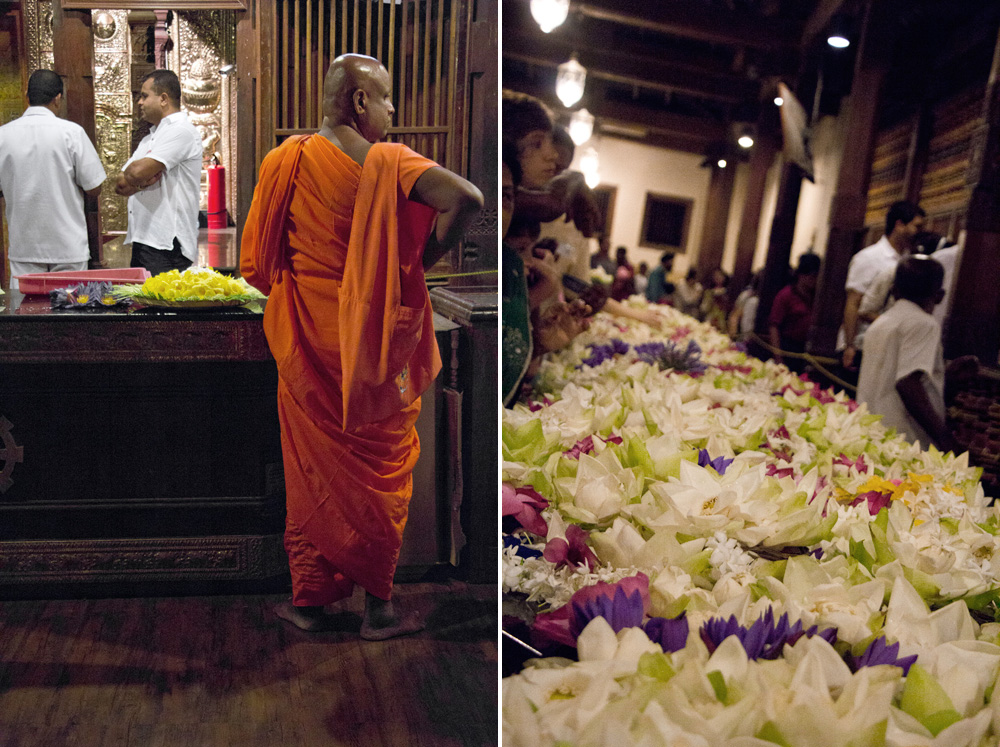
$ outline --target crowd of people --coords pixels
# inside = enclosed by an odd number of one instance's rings
[[[730,278],[720,266],[702,276],[692,266],[681,276],[674,276],[674,254],[665,251],[651,271],[646,263],[633,266],[626,246],[617,246],[612,257],[609,232],[600,223],[595,200],[579,173],[569,170],[574,146],[541,101],[523,94],[503,92],[504,245],[503,250],[503,401],[509,407],[517,398],[545,353],[562,348],[588,326],[590,316],[602,309],[658,325],[659,319],[630,306],[627,299],[641,295],[651,304],[668,304],[729,334],[736,341],[759,343],[757,349],[798,373],[811,373],[816,359],[807,355],[822,259],[811,251],[803,254],[768,309],[760,309],[760,272],[739,293],[730,288]],[[838,342],[837,379],[851,387],[857,382],[857,398],[908,437],[946,449],[955,446],[945,424],[945,396],[955,381],[975,373],[979,365],[972,357],[955,360],[945,371],[941,329],[947,330],[948,297],[961,251],[955,242],[924,229],[924,210],[903,200],[889,207],[884,236],[852,257],[845,286],[846,302]],[[767,336],[754,336],[759,317]],[[591,236],[597,245],[592,254],[589,247]]]

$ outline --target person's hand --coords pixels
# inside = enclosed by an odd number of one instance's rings
[[[561,276],[555,264],[555,256],[547,252],[545,258],[539,258],[532,255],[524,256],[523,261],[526,269],[529,292],[532,298],[531,307],[536,308],[539,303],[558,293],[561,286]]]
[[[844,350],[842,354],[842,363],[845,368],[851,369],[853,366],[857,351],[852,345],[848,345]]]
[[[577,335],[589,327],[589,307],[579,299],[570,304],[562,303],[555,303],[545,311],[539,319],[535,326],[534,333],[535,341],[542,352],[552,352],[563,348]]]
[[[565,218],[566,222],[572,221],[580,232],[587,238],[593,237],[600,223],[600,210],[595,195],[585,182],[581,182],[577,190],[571,197]]]
[[[647,309],[636,309],[634,312],[634,318],[654,328],[659,328],[665,318],[654,311]]]
[[[946,377],[950,384],[956,384],[960,385],[969,383],[978,376],[980,366],[978,358],[974,355],[964,355],[950,361],[946,369]]]

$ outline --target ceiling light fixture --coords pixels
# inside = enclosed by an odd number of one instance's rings
[[[575,104],[582,98],[584,92],[587,70],[578,62],[575,52],[568,61],[558,66],[556,85],[556,94],[565,107],[569,107]]]
[[[774,104],[779,107],[781,107],[784,103],[784,99],[780,96],[776,96],[774,99]]]
[[[744,132],[738,139],[737,141],[740,146],[745,149],[748,149],[753,146],[754,142],[753,138],[749,132]]]
[[[591,146],[584,151],[580,158],[579,167],[584,176],[586,184],[592,189],[597,187],[600,183],[599,164],[599,156],[597,150]]]
[[[727,167],[727,161],[724,159],[719,159],[717,162],[718,168],[723,169]]]
[[[585,107],[573,113],[570,118],[568,132],[575,145],[579,146],[582,145],[590,139],[593,133],[595,119]]]
[[[565,21],[569,10],[569,0],[531,0],[530,9],[534,19],[544,33],[549,33]]]
[[[849,23],[847,17],[842,15],[836,15],[831,22],[827,40],[828,45],[835,48],[840,49],[846,48],[850,46],[849,31]]]

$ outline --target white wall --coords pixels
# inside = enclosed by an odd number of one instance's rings
[[[662,253],[658,250],[639,248],[646,193],[651,192],[684,198],[693,200],[685,252],[676,254],[674,265],[675,274],[684,274],[690,262],[695,261],[701,239],[711,170],[700,166],[704,158],[692,154],[652,147],[613,137],[599,136],[577,149],[573,168],[579,168],[578,159],[587,147],[593,146],[599,153],[601,185],[618,187],[610,236],[612,258],[617,246],[623,245],[629,248],[629,260],[636,266],[643,261],[647,262],[651,269],[656,266]]]
[[[636,266],[644,260],[653,268],[659,260],[660,251],[639,247],[646,193],[651,192],[691,199],[693,203],[685,251],[675,256],[674,273],[681,276],[696,262],[701,240],[711,174],[710,169],[701,167],[703,156],[657,148],[610,136],[598,136],[577,150],[573,168],[579,169],[579,158],[585,148],[593,146],[599,153],[601,184],[618,187],[610,238],[612,257],[618,245],[628,246],[630,261]],[[815,126],[812,142],[815,183],[804,180],[801,190],[792,249],[792,266],[810,247],[821,256],[825,254],[831,206],[847,137],[844,117],[825,116]],[[722,266],[730,274],[734,268],[736,247],[746,197],[749,168],[745,162],[737,166],[727,227]],[[756,247],[752,266],[755,271],[764,267],[783,162],[779,154],[767,175]]]

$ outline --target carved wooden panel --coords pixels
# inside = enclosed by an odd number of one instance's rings
[[[261,361],[269,359],[270,355],[259,318],[232,322],[136,320],[106,321],[91,320],[22,322],[5,324],[0,340],[0,361],[12,363],[41,362],[66,362],[135,361],[148,362],[171,361]]]
[[[45,540],[0,542],[0,585],[24,585],[44,583],[81,583],[131,582],[147,580],[244,580],[263,579],[283,574],[287,567],[282,545],[282,535],[262,536],[219,536],[203,538],[163,538],[104,540]]]
[[[102,7],[135,10],[247,10],[249,0],[112,0],[106,1],[98,0]],[[92,0],[61,0],[62,7],[68,9],[91,9],[96,3]]]

